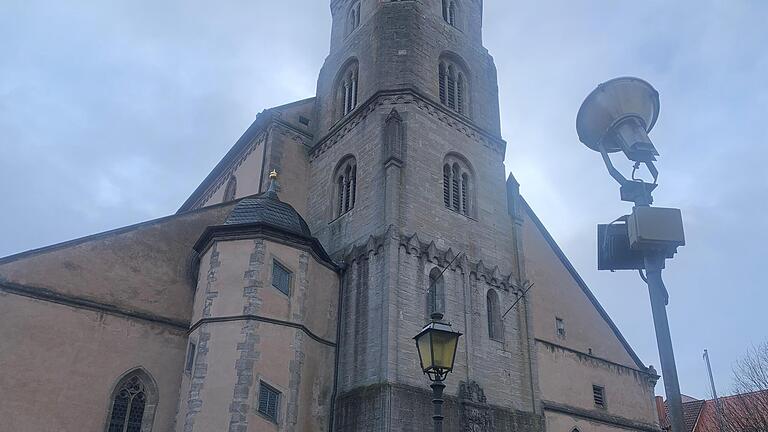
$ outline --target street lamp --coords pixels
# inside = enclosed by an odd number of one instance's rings
[[[452,331],[451,324],[442,321],[443,313],[436,312],[431,315],[431,322],[423,328],[419,334],[414,337],[419,355],[422,369],[432,382],[434,411],[433,418],[435,432],[442,432],[442,424],[443,420],[442,409],[443,401],[442,397],[445,386],[443,382],[448,374],[453,370],[458,343],[461,333]]]
[[[669,296],[661,276],[667,258],[672,258],[679,247],[685,245],[682,217],[679,209],[650,207],[653,202],[652,193],[656,188],[659,173],[654,163],[659,154],[648,136],[655,124],[659,114],[659,94],[649,83],[637,78],[626,77],[614,79],[599,85],[584,101],[577,115],[577,131],[581,142],[591,149],[600,153],[610,174],[620,185],[621,200],[635,203],[631,214],[623,216],[610,224],[598,226],[598,269],[603,270],[637,270],[648,286],[658,346],[673,432],[683,432],[682,402],[666,310]],[[608,154],[622,152],[633,164],[631,179],[626,178],[613,164]],[[648,183],[635,175],[644,166],[653,178]]]

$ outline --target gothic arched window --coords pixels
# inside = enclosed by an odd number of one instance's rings
[[[339,107],[339,111],[342,117],[345,116],[355,109],[358,103],[358,90],[359,86],[358,79],[358,63],[354,61],[347,65],[347,66],[339,77],[337,87],[337,98]]]
[[[503,340],[503,323],[501,317],[499,299],[496,290],[490,289],[487,294],[487,310],[488,328],[489,338],[496,340]]]
[[[349,11],[347,21],[348,22],[347,27],[347,34],[352,33],[360,24],[360,2],[355,2],[352,6]]]
[[[442,0],[442,11],[443,19],[449,24],[455,27],[456,26],[457,12],[457,5],[455,0]]]
[[[237,187],[237,179],[233,174],[229,179],[226,185],[224,194],[222,202],[226,202],[234,200],[236,195]]]
[[[442,59],[439,64],[439,95],[441,104],[460,114],[466,114],[467,110],[467,82],[466,75],[462,68],[457,64],[446,59]]]
[[[473,216],[473,192],[472,173],[467,163],[462,159],[453,155],[449,155],[445,160],[443,166],[443,199],[445,207],[466,216]]]
[[[434,312],[445,313],[445,288],[444,279],[442,275],[442,270],[436,267],[430,271],[429,278],[429,284],[427,290],[427,315],[431,316]]]
[[[109,414],[106,432],[151,432],[157,400],[157,389],[153,379],[142,369],[137,369],[126,374],[120,379],[115,387],[111,398]]]
[[[334,178],[335,192],[334,196],[335,200],[335,217],[338,217],[353,209],[356,202],[356,185],[357,187],[356,174],[357,169],[355,157],[349,156],[341,162],[335,171]]]

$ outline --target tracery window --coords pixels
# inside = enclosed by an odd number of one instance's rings
[[[222,203],[234,200],[236,195],[237,187],[237,179],[233,174],[229,179],[226,185]]]
[[[443,199],[445,207],[466,216],[472,216],[472,209],[473,203],[472,198],[473,188],[471,171],[466,163],[458,157],[447,157],[443,166]]]
[[[427,314],[429,318],[434,312],[445,313],[445,288],[444,279],[440,268],[435,267],[430,271],[429,278],[429,284],[427,288]]]
[[[352,6],[349,11],[347,21],[348,22],[347,29],[347,34],[352,33],[360,24],[360,2],[355,2]]]
[[[349,156],[341,162],[334,174],[335,194],[335,216],[338,217],[346,213],[354,208],[356,201],[356,189],[357,183],[356,176],[357,170],[355,157]]]
[[[487,314],[489,338],[496,340],[503,341],[503,320],[502,322],[498,296],[494,289],[490,289],[487,294]]]
[[[356,61],[348,65],[340,76],[337,87],[338,101],[340,108],[339,110],[342,116],[346,116],[357,107],[358,101],[359,82],[358,77],[358,65]]]
[[[139,369],[124,376],[117,385],[112,396],[106,432],[147,432],[151,431],[154,412],[157,402],[156,398],[157,392],[153,382],[145,372]]]
[[[439,95],[441,104],[460,114],[466,114],[467,110],[466,106],[467,104],[466,96],[467,92],[467,82],[465,74],[457,64],[443,58],[439,64]]]
[[[456,26],[457,12],[457,5],[455,0],[442,0],[442,11],[443,19],[449,24],[455,27]]]

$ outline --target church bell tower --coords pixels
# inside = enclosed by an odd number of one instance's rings
[[[522,430],[538,430],[536,385],[531,366],[530,312],[526,300],[520,302],[502,319],[503,308],[516,302],[522,282],[514,214],[510,214],[504,164],[506,143],[501,139],[496,71],[492,58],[482,44],[482,0],[331,0],[333,21],[330,52],[319,75],[315,105],[314,141],[309,154],[310,173],[307,220],[313,233],[342,268],[339,340],[333,416],[334,430],[341,432],[374,431],[418,431],[431,429],[431,399],[427,378],[423,376],[413,339],[437,307],[462,334],[454,372],[448,379],[445,428],[449,431],[511,430],[526,425]]]

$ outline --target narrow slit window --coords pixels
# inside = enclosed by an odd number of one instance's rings
[[[292,274],[289,270],[280,264],[276,261],[273,261],[272,284],[275,288],[287,295],[290,295],[290,286]]]
[[[185,373],[191,374],[193,370],[194,366],[195,359],[196,353],[196,344],[190,341],[189,343],[186,361],[185,366]]]
[[[561,318],[556,318],[556,332],[558,337],[562,339],[566,338],[566,330],[564,320]]]

